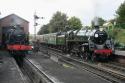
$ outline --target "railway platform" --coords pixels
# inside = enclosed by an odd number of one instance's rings
[[[120,63],[125,64],[125,51],[117,50],[115,50],[115,54],[117,57],[116,56],[116,61]]]
[[[24,77],[16,63],[16,61],[11,57],[10,57],[9,53],[8,53],[4,51],[0,51],[0,83],[25,83],[25,81]]]
[[[85,70],[80,70],[72,66],[67,64],[59,63],[58,60],[54,60],[57,58],[53,59],[53,60],[48,57],[45,56],[45,54],[39,53],[39,54],[31,56],[28,56],[27,59],[45,74],[48,75],[46,76],[54,82],[51,83],[110,83],[110,82],[100,77]]]
[[[115,54],[119,56],[124,56],[125,58],[125,51],[115,50]]]

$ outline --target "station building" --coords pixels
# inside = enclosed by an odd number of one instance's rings
[[[15,14],[11,14],[9,15],[4,17],[0,19],[0,45],[2,41],[2,37],[3,31],[6,27],[11,26],[20,26],[21,28],[22,29],[23,29],[26,34],[29,34],[29,22],[23,18]]]

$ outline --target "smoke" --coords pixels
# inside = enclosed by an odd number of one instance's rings
[[[94,17],[98,17],[99,9],[100,5],[98,0],[93,0],[93,4],[94,12]]]
[[[94,25],[98,25],[98,21],[97,17],[99,17],[99,13],[98,15],[99,11],[99,4],[98,0],[92,0],[93,6],[93,15],[94,13],[93,17],[94,15],[92,22],[93,20]]]
[[[94,19],[94,26],[99,26],[99,21],[98,17],[95,16]]]

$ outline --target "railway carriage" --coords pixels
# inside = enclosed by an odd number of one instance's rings
[[[56,45],[56,38],[57,34],[55,33],[50,33],[52,34],[48,34],[48,44],[55,45]]]

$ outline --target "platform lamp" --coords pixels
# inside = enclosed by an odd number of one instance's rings
[[[36,22],[36,21],[40,19],[44,19],[44,17],[40,17],[36,15],[36,11],[34,14],[34,40],[36,40],[36,26],[40,25]]]

